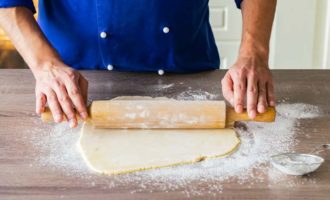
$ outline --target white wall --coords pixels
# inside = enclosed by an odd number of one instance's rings
[[[228,68],[234,63],[238,53],[238,49],[240,44],[241,34],[241,13],[239,9],[237,9],[234,0],[210,0],[210,19],[213,29],[220,54],[221,58],[221,68]]]
[[[278,0],[278,4],[271,42],[270,63],[271,68],[280,69],[330,69],[330,0]],[[229,68],[235,61],[237,55],[240,42],[241,30],[241,11],[235,8],[234,0],[210,0],[211,20],[221,57],[222,61],[222,68]]]

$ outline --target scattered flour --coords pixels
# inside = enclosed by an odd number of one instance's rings
[[[248,187],[252,187],[254,183],[258,182],[262,183],[268,181],[269,184],[277,184],[281,181],[285,180],[286,176],[269,167],[268,162],[271,156],[275,154],[292,151],[296,143],[295,134],[299,125],[299,119],[312,118],[317,117],[321,114],[316,106],[305,104],[289,104],[283,103],[277,106],[277,117],[275,123],[240,122],[235,128],[241,140],[241,144],[238,150],[230,156],[222,159],[211,159],[196,164],[152,170],[123,175],[105,177],[100,184],[95,178],[96,174],[92,172],[88,169],[80,155],[76,144],[78,140],[80,128],[72,130],[65,124],[57,125],[48,132],[44,130],[40,129],[32,135],[30,142],[40,153],[37,157],[33,166],[47,167],[47,169],[59,171],[67,176],[71,176],[82,179],[87,182],[93,187],[101,184],[103,189],[108,190],[128,184],[137,186],[131,190],[131,193],[146,192],[155,192],[159,191],[166,192],[182,190],[185,196],[198,196],[205,192],[214,195],[221,193],[225,190],[223,183],[225,181],[233,181],[242,184],[248,184]],[[181,93],[177,98],[184,100],[197,98],[198,99],[212,99],[217,96],[200,91]],[[294,186],[295,182],[287,182],[288,185]],[[313,181],[305,179],[308,182]]]
[[[36,159],[37,163],[44,167],[46,167],[51,170],[60,170],[69,175],[75,173],[80,173],[84,171],[88,170],[88,167],[82,164],[84,161],[79,154],[77,146],[77,142],[79,138],[79,132],[81,128],[81,123],[76,129],[72,129],[66,124],[63,123],[59,125],[55,125],[54,128],[48,131],[43,130],[39,132],[31,134],[31,141],[39,154],[40,154]]]
[[[179,100],[214,100],[218,98],[219,96],[220,95],[212,94],[211,93],[201,90],[202,89],[196,90],[192,90],[190,89],[186,91],[179,94],[176,99]]]
[[[154,90],[158,91],[162,91],[170,89],[176,85],[173,83],[169,84],[159,84],[147,86],[150,87]]]

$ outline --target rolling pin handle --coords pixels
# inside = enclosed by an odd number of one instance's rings
[[[233,126],[234,122],[237,121],[247,121],[266,122],[273,122],[275,121],[276,113],[275,107],[268,107],[265,113],[258,113],[255,119],[250,119],[246,110],[246,108],[243,113],[236,113],[233,107],[227,107],[226,112],[226,117],[227,115],[226,122],[226,126]]]

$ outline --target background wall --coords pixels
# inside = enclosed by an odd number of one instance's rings
[[[271,42],[270,63],[270,67],[274,69],[330,69],[330,1],[326,0],[278,0],[278,4],[276,18],[274,24]],[[238,51],[241,35],[241,15],[240,10],[236,9],[233,0],[210,0],[211,16],[211,22],[213,26],[219,49],[222,59],[222,68],[229,68],[235,61]]]
[[[278,0],[278,4],[271,42],[270,63],[270,67],[274,69],[330,69],[330,0]],[[210,0],[210,8],[211,14],[210,19],[215,35],[219,51],[220,51],[222,61],[221,68],[228,68],[234,63],[237,56],[241,37],[241,14],[240,10],[236,8],[234,0]],[[8,39],[0,29],[0,68],[10,68],[25,67],[25,64],[13,47]]]

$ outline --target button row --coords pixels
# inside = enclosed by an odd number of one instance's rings
[[[100,37],[103,39],[107,38],[107,33],[103,31],[103,32],[100,33]],[[168,34],[170,31],[169,27],[163,27],[163,33]],[[110,64],[108,66],[107,64],[107,68],[110,72],[111,71],[114,69],[114,66]],[[165,70],[159,69],[158,72],[159,75],[164,75],[165,72],[163,71]]]
[[[107,70],[112,71],[114,68],[115,67],[111,64],[110,64],[108,65],[107,66]],[[159,69],[158,72],[158,74],[162,76],[163,74],[164,76],[165,72],[163,69]]]
[[[100,34],[100,37],[103,39],[107,38],[107,33],[104,31],[103,30]],[[163,33],[168,34],[170,31],[169,27],[164,27],[163,29]]]

